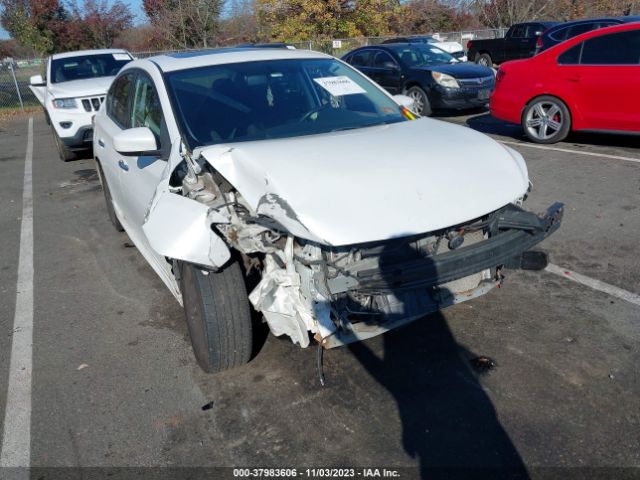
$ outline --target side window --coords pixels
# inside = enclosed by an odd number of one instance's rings
[[[575,25],[569,28],[568,35],[567,33],[567,38],[572,38],[576,36],[590,31],[596,28],[596,24],[592,23],[585,23],[583,24]]]
[[[580,57],[582,49],[584,42],[583,42],[574,46],[566,51],[558,57],[558,63],[562,65],[576,65],[580,63]]]
[[[159,141],[160,139],[162,118],[162,109],[156,89],[151,79],[146,74],[139,74],[136,79],[131,116],[131,128],[140,127],[148,127],[154,134]]]
[[[526,29],[525,34],[526,38],[532,38],[536,37],[538,32],[543,32],[544,30],[541,25],[535,24],[531,24],[526,27]]]
[[[524,25],[518,25],[513,27],[513,31],[511,36],[514,38],[525,38],[526,26]]]
[[[640,30],[627,31],[599,36],[585,41],[580,62],[585,65],[640,65]]]
[[[129,99],[132,85],[133,75],[132,73],[126,73],[116,79],[109,90],[107,104],[107,115],[123,129],[129,128],[130,123],[129,112]]]
[[[375,55],[373,63],[373,67],[378,68],[385,68],[385,64],[390,62],[394,64],[396,63],[390,55],[386,52],[382,51],[378,51]]]
[[[371,50],[364,50],[355,53],[350,57],[349,62],[352,65],[358,67],[366,67],[370,64]]]
[[[549,35],[553,40],[558,41],[563,41],[567,39],[567,35],[570,29],[570,27],[566,27],[559,29]]]

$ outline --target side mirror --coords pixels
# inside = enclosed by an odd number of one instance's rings
[[[410,97],[405,95],[399,94],[393,96],[394,101],[400,106],[406,108],[412,112],[416,113],[415,112],[414,110],[415,104],[414,100]]]
[[[138,155],[156,153],[158,148],[156,137],[148,127],[138,127],[124,130],[113,136],[114,148],[118,153],[125,155]]]
[[[44,86],[45,82],[42,76],[40,75],[35,75],[30,77],[30,85],[33,86]]]

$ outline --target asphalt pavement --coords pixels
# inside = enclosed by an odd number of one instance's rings
[[[34,295],[30,454],[34,478],[68,478],[79,471],[60,467],[95,467],[98,473],[113,467],[138,467],[137,475],[159,474],[155,467],[406,467],[403,477],[461,476],[530,478],[565,477],[572,475],[640,478],[640,305],[548,272],[508,272],[504,287],[375,339],[324,353],[327,387],[319,386],[315,348],[301,349],[287,340],[268,336],[255,358],[246,366],[216,375],[203,374],[193,359],[181,308],[129,240],[110,225],[92,158],[63,163],[58,159],[52,134],[41,115],[35,115],[33,164],[34,264]],[[578,135],[547,150],[516,143],[525,142],[519,130],[480,114],[442,118],[488,133],[524,154],[534,186],[526,207],[540,212],[557,200],[567,204],[563,227],[543,244],[555,265],[634,294],[640,293],[640,139],[636,137]],[[0,388],[0,433],[5,414],[15,307],[28,118],[17,118],[0,129]],[[131,478],[133,470],[123,470],[123,478]]]

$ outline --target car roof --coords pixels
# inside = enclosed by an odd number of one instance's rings
[[[125,53],[129,54],[130,53],[123,49],[94,49],[92,50],[85,50],[73,51],[61,53],[56,53],[51,56],[52,60],[66,58],[81,56],[95,55],[102,54]]]
[[[261,48],[242,47],[238,48],[225,48],[193,51],[162,55],[151,57],[146,59],[156,64],[163,72],[168,72],[194,68],[205,66],[256,61],[263,61],[293,59],[334,58],[329,55],[322,53],[308,50],[280,48]]]

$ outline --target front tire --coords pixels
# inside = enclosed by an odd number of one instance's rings
[[[412,86],[406,91],[406,95],[413,99],[414,103],[414,112],[421,116],[432,116],[432,109],[428,97],[426,93],[423,89],[418,86]]]
[[[115,229],[120,232],[124,231],[123,227],[116,215],[111,194],[105,177],[100,163],[96,160],[96,167],[98,174],[102,187],[106,205],[108,215],[111,222]]]
[[[550,144],[559,142],[565,139],[569,133],[571,128],[571,116],[566,104],[556,97],[548,96],[540,96],[531,101],[524,110],[521,121],[522,127],[526,135],[531,141],[541,144]]]
[[[75,154],[71,150],[66,147],[61,139],[52,127],[54,137],[59,155],[60,158],[63,162],[67,162],[76,158]]]
[[[209,271],[205,273],[198,267],[188,263],[178,262],[176,266],[180,271],[180,280],[186,319],[194,354],[199,365],[206,373],[214,373],[230,369],[245,364],[250,360],[253,342],[251,312],[244,278],[238,261],[234,261],[218,272]]]

